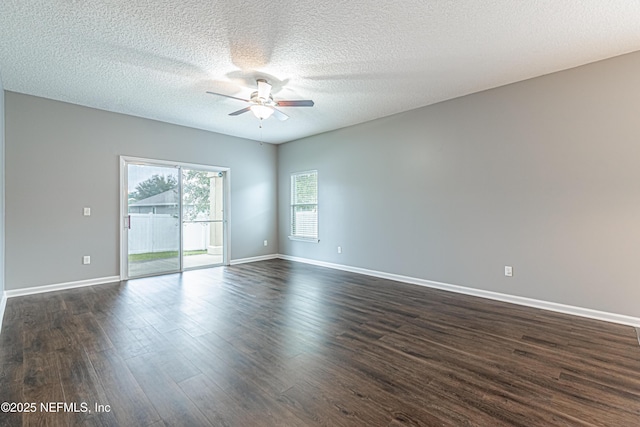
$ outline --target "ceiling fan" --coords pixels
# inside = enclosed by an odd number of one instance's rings
[[[250,99],[245,99],[224,94],[207,91],[208,94],[222,96],[242,101],[252,105],[229,114],[231,116],[236,116],[251,111],[258,119],[263,120],[268,118],[272,115],[282,121],[286,120],[290,117],[275,107],[310,107],[314,106],[314,101],[310,100],[281,100],[275,101],[271,93],[272,85],[268,83],[265,79],[257,79],[257,91],[252,93]]]

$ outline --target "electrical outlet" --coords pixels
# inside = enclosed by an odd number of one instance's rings
[[[90,256],[83,256],[83,264],[86,265],[90,264],[91,260]]]
[[[513,267],[511,266],[505,266],[504,271],[505,276],[510,277],[514,276],[513,275]]]
[[[268,241],[266,240],[263,241],[263,246],[266,246],[264,247],[268,246]]]
[[[86,216],[90,216],[91,214],[91,208],[87,207],[84,207],[83,210],[83,215]]]
[[[343,247],[339,246],[337,248],[337,253],[340,254],[342,253],[342,248]]]

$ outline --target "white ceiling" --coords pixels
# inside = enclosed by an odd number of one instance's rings
[[[384,0],[274,0],[270,1],[152,0],[1,0],[0,5],[0,67],[5,89],[267,142],[283,142],[375,119],[459,96],[572,67],[640,49],[640,2],[636,0],[616,1],[588,0]],[[205,94],[209,90],[247,98],[254,89],[256,77],[266,77],[274,86],[275,99],[314,99],[314,108],[282,108],[291,118],[283,123],[269,118],[260,131],[257,119],[249,113],[231,118],[228,113],[247,106],[239,101]]]

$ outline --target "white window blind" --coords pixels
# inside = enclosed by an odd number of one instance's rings
[[[317,171],[308,171],[306,172],[296,173],[291,175],[291,237],[301,239],[318,240],[318,176]]]

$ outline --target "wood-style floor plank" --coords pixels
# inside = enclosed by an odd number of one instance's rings
[[[521,426],[640,426],[640,344],[634,328],[281,260],[273,260],[9,299],[0,340],[0,400],[11,402],[86,402],[92,412],[0,413],[0,426],[42,425],[131,426]],[[109,405],[109,411],[95,413],[94,404]]]

